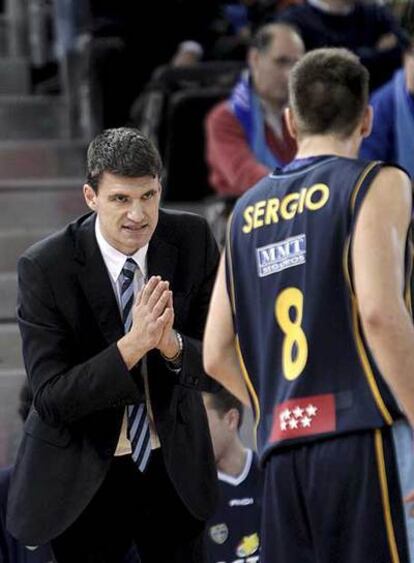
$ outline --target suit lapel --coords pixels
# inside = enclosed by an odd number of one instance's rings
[[[112,343],[120,338],[124,332],[121,318],[118,306],[109,275],[96,240],[95,231],[95,214],[91,214],[79,228],[77,240],[77,248],[75,258],[79,264],[79,281],[89,304],[98,323],[108,343]]]
[[[95,233],[95,214],[91,214],[80,226],[77,235],[77,242],[75,258],[79,265],[78,274],[79,282],[96,319],[108,343],[114,342],[124,334],[124,330],[120,313],[109,275],[97,243]],[[173,290],[177,258],[177,247],[169,243],[166,236],[161,235],[157,229],[150,242],[148,252],[148,277],[158,275],[169,282]]]
[[[161,276],[163,280],[169,281],[172,288],[174,288],[174,277],[177,259],[177,247],[171,244],[155,232],[150,242],[148,252],[148,278],[151,276],[157,275]]]

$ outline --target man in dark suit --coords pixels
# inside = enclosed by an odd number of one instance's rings
[[[7,522],[10,532],[28,546],[51,541],[57,563],[118,563],[132,542],[136,544],[142,563],[203,562],[202,539],[205,521],[214,510],[216,498],[216,473],[205,412],[199,391],[211,388],[212,381],[202,371],[200,343],[218,259],[217,247],[205,221],[196,215],[159,210],[161,162],[155,147],[136,130],[124,128],[103,131],[88,147],[88,178],[84,188],[85,200],[93,212],[76,220],[61,231],[29,248],[19,261],[18,319],[22,337],[25,364],[34,395],[34,407],[28,416],[10,487]]]

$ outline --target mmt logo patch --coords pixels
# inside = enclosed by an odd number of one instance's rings
[[[288,268],[306,263],[306,235],[302,234],[297,236],[286,239],[273,244],[257,248],[256,253],[258,273],[259,277],[264,277],[281,271]]]

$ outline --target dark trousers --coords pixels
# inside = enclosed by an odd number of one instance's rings
[[[263,499],[261,545],[261,563],[409,563],[408,547],[400,486],[391,428],[367,431],[301,445],[271,455],[265,465],[265,485]]]
[[[130,456],[115,457],[102,486],[80,517],[63,534],[52,541],[52,546],[57,563],[124,563],[131,546],[135,543],[141,563],[201,563],[205,561],[203,543],[204,522],[193,517],[178,496],[167,474],[160,450],[152,451],[149,464],[144,474],[139,472]]]

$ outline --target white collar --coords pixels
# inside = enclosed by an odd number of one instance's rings
[[[99,217],[97,216],[95,224],[95,233],[98,245],[104,260],[106,266],[114,282],[116,283],[127,258],[133,258],[138,265],[145,279],[147,274],[146,259],[149,244],[148,243],[143,247],[139,249],[131,256],[127,256],[116,249],[108,243],[102,234],[99,222]]]
[[[350,6],[345,6],[342,8],[338,8],[334,10],[330,5],[323,0],[308,0],[308,3],[312,6],[326,13],[334,15],[347,15],[351,13],[355,8],[354,4]]]
[[[244,467],[239,475],[236,477],[229,475],[218,470],[218,479],[232,485],[237,486],[241,484],[247,477],[249,473],[252,464],[253,454],[252,449],[245,449],[246,453],[246,461]]]

